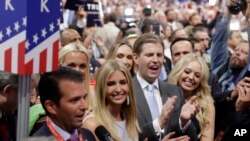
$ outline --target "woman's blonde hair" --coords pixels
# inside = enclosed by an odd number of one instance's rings
[[[130,73],[127,67],[122,63],[118,61],[114,60],[109,60],[104,64],[102,65],[97,74],[97,83],[95,91],[96,91],[96,97],[97,105],[95,110],[94,108],[94,113],[96,118],[104,125],[111,134],[111,135],[114,139],[118,141],[122,140],[122,139],[118,137],[117,132],[115,126],[115,120],[113,116],[112,116],[108,107],[107,108],[108,102],[106,98],[107,86],[107,82],[110,76],[116,71],[121,71],[125,76],[126,77],[128,86],[130,91],[128,93],[129,104],[128,105],[125,101],[122,105],[121,113],[124,118],[126,122],[126,129],[130,138],[134,140],[138,140],[138,134],[140,130],[139,127],[137,119],[137,113],[135,99],[135,94],[132,85],[132,78]]]
[[[199,113],[197,113],[196,117],[200,124],[201,130],[202,131],[211,120],[209,118],[208,112],[210,103],[211,104],[213,104],[213,99],[211,95],[211,89],[209,85],[208,84],[209,72],[210,74],[209,69],[206,63],[203,58],[193,53],[186,55],[178,61],[172,70],[168,78],[168,82],[171,84],[178,85],[178,80],[179,80],[181,75],[184,71],[187,66],[188,65],[192,62],[195,61],[199,63],[201,67],[201,80],[200,84],[193,94],[197,96],[197,98],[198,102],[201,109]],[[201,134],[198,135],[201,136]],[[188,99],[187,97],[186,100]]]
[[[88,51],[83,45],[80,41],[76,41],[71,43],[63,47],[59,50],[59,65],[62,65],[64,61],[65,57],[68,53],[75,52],[80,52],[86,55],[87,61],[87,69],[89,68],[90,58]],[[87,72],[84,79],[84,83],[86,90],[87,88],[88,93],[90,93],[89,82],[90,79],[89,72],[88,70]],[[94,94],[90,94],[87,99],[89,106],[92,107],[95,105],[95,101]]]

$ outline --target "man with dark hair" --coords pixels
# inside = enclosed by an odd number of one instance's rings
[[[0,71],[0,140],[3,141],[11,141],[9,140],[15,141],[16,139],[16,120],[17,122],[16,115],[17,104],[18,92],[18,76],[14,74],[7,73]]]
[[[207,50],[210,48],[209,43],[210,40],[208,30],[206,27],[200,24],[195,26],[194,26],[192,35],[193,37],[194,38],[198,40],[203,50],[202,49],[203,53],[207,53]]]
[[[134,58],[135,63],[138,67],[138,71],[133,80],[133,84],[135,88],[137,102],[138,114],[138,118],[139,124],[142,130],[141,139],[148,138],[149,141],[153,141],[158,140],[163,138],[162,134],[163,136],[171,132],[175,132],[175,138],[185,134],[189,136],[191,140],[196,140],[197,138],[193,125],[190,121],[191,118],[195,116],[198,111],[198,104],[194,104],[196,100],[196,97],[193,97],[188,101],[184,104],[184,98],[182,90],[176,86],[170,85],[165,82],[158,80],[163,63],[164,57],[163,53],[164,51],[164,45],[162,39],[158,36],[152,33],[146,33],[139,37],[136,41],[133,48]]]
[[[174,31],[178,29],[184,28],[183,27],[183,25],[179,22],[177,21],[176,14],[174,10],[175,9],[169,8],[171,9],[167,9],[165,12],[165,14],[167,21],[167,25],[168,23],[169,27],[170,25],[173,30]]]
[[[171,56],[173,65],[175,65],[183,56],[187,54],[192,53],[194,52],[193,47],[194,49],[192,42],[187,38],[177,38],[171,43],[170,48]]]
[[[83,77],[80,72],[74,70],[66,67],[61,67],[57,71],[46,73],[42,75],[38,85],[38,88],[42,105],[45,110],[47,115],[46,122],[33,136],[49,136],[53,135],[59,140],[75,141],[76,140],[95,140],[93,135],[88,129],[81,128],[83,119],[85,112],[88,108],[86,100],[87,95],[87,91],[83,83]]]

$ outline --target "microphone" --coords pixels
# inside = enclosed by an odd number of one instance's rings
[[[103,126],[102,125],[98,126],[95,130],[95,133],[99,140],[102,141],[113,141],[113,139],[112,139],[110,134],[106,128]]]

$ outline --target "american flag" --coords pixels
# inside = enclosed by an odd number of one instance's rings
[[[13,5],[14,11],[6,11],[3,8],[5,15],[2,14],[2,9],[0,9],[0,21],[0,70],[8,71],[13,73],[22,74],[29,74],[40,73],[50,71],[57,69],[58,61],[59,38],[60,36],[59,32],[60,16],[60,0],[27,0],[25,5],[21,2],[17,0],[11,0],[11,5]],[[15,6],[19,6],[22,5],[22,10],[17,11]],[[4,30],[3,34],[2,41],[1,40],[1,30]],[[3,25],[1,19],[5,19]],[[11,12],[13,13],[13,18],[10,14]],[[4,1],[2,5],[5,5]]]
[[[8,1],[2,0],[0,2],[1,7],[0,8],[0,70],[2,70],[14,73],[22,72],[23,71],[25,47],[26,33],[27,22],[26,7],[25,3],[17,3],[17,0]]]
[[[38,73],[50,71],[56,69],[58,65],[58,59],[59,39],[60,35],[59,31],[60,19],[61,14],[60,13],[60,0],[28,0],[28,20],[27,33],[26,50],[25,63],[26,73],[30,74],[33,73]]]

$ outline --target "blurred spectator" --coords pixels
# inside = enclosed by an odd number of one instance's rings
[[[109,48],[108,49],[113,45],[115,44],[116,40],[120,30],[115,24],[117,18],[115,13],[111,13],[106,16],[108,16],[107,19],[107,23],[102,26],[104,27],[100,27],[97,31],[96,36],[100,36],[104,39],[105,47]]]
[[[16,139],[16,129],[17,117],[16,112],[17,108],[18,92],[18,75],[12,74],[5,72],[0,71],[0,140],[3,141],[15,141]]]
[[[62,32],[60,38],[61,36],[61,43],[62,47],[66,45],[75,41],[81,41],[81,37],[79,33],[75,30],[73,29],[68,29],[70,28],[66,29],[63,31]]]
[[[202,53],[207,53],[208,55],[208,52],[207,52],[210,48],[210,39],[209,35],[208,30],[205,26],[200,25],[196,25],[193,29],[192,36],[199,41],[202,48]]]
[[[239,43],[243,40],[242,38],[239,30],[234,30],[230,31],[228,39],[228,50],[230,54],[230,56],[233,54],[234,50]]]
[[[83,7],[79,6],[80,7],[76,10],[75,11],[75,17],[76,17],[72,22],[70,26],[69,24],[69,28],[75,29],[80,35],[81,35],[83,31],[87,24],[87,13],[85,12]]]
[[[193,13],[189,18],[189,25],[184,28],[188,35],[191,35],[193,31],[193,29],[197,24],[201,24],[201,18],[199,14],[197,13]]]
[[[194,25],[192,36],[194,38],[197,40],[198,40],[200,48],[201,54],[201,56],[205,59],[206,63],[210,66],[211,62],[210,51],[210,39],[209,35],[208,30],[205,26],[201,25],[196,25],[195,27]]]
[[[178,22],[176,18],[176,14],[174,10],[174,9],[171,8],[167,10],[166,9],[165,13],[167,21],[167,24],[171,26],[171,27],[174,31],[178,29],[183,28],[183,25],[179,22]]]
[[[183,28],[179,28],[181,29],[174,30],[171,35],[170,40],[170,42],[172,42],[177,38],[189,38],[189,36]]]
[[[167,24],[167,20],[164,12],[160,10],[158,10],[154,15],[156,21],[160,23],[161,24]]]

